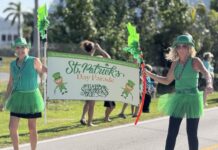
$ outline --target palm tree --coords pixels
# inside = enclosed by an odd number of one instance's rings
[[[21,4],[19,1],[18,3],[10,2],[9,5],[9,7],[3,10],[4,13],[9,12],[9,13],[5,19],[6,22],[10,17],[14,17],[13,18],[11,22],[11,25],[14,25],[15,21],[18,20],[18,36],[21,37],[22,35],[22,29],[21,18],[23,15],[24,14],[21,9]]]

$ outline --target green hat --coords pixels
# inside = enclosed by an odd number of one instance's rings
[[[28,48],[31,48],[31,45],[28,43],[27,42],[25,38],[20,37],[16,39],[12,44],[12,48],[14,48],[18,46],[24,46]]]
[[[132,81],[130,80],[129,79],[127,84],[131,87],[134,87],[135,83]]]
[[[60,72],[57,72],[52,75],[55,81],[56,80],[62,78],[60,74]]]
[[[190,45],[194,47],[195,45],[194,46],[194,41],[191,35],[190,34],[187,34],[183,35],[177,36],[173,43],[173,47],[175,47],[180,44]]]

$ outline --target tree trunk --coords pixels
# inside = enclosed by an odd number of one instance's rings
[[[18,37],[22,37],[23,35],[22,34],[22,30],[21,17],[21,12],[19,12],[18,21]]]

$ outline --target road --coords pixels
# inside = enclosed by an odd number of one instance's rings
[[[129,124],[95,131],[89,132],[73,135],[41,141],[38,144],[38,150],[164,150],[165,141],[167,133],[168,121],[168,117],[162,117],[164,118],[159,118],[141,122],[136,126]],[[205,114],[200,121],[199,128],[199,144],[200,150],[218,150],[218,107],[205,110]],[[181,126],[176,145],[175,150],[188,150],[187,136],[186,131],[186,120],[183,120]],[[21,150],[29,150],[29,144],[21,145]],[[12,148],[7,148],[9,150]]]

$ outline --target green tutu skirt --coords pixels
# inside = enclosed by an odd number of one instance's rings
[[[7,110],[14,113],[28,114],[32,114],[36,113],[41,112],[44,110],[44,104],[42,96],[39,89],[37,88],[36,90],[30,91],[17,91],[13,92],[11,96],[6,103],[6,110]]]
[[[172,94],[168,94],[162,95],[159,99],[158,106],[158,110],[164,114],[178,118],[184,118],[182,117],[191,118],[198,118],[203,115],[203,111],[204,107],[203,102],[203,94],[202,90],[201,92],[197,90],[196,92],[184,92],[186,91],[180,92],[176,92]]]

